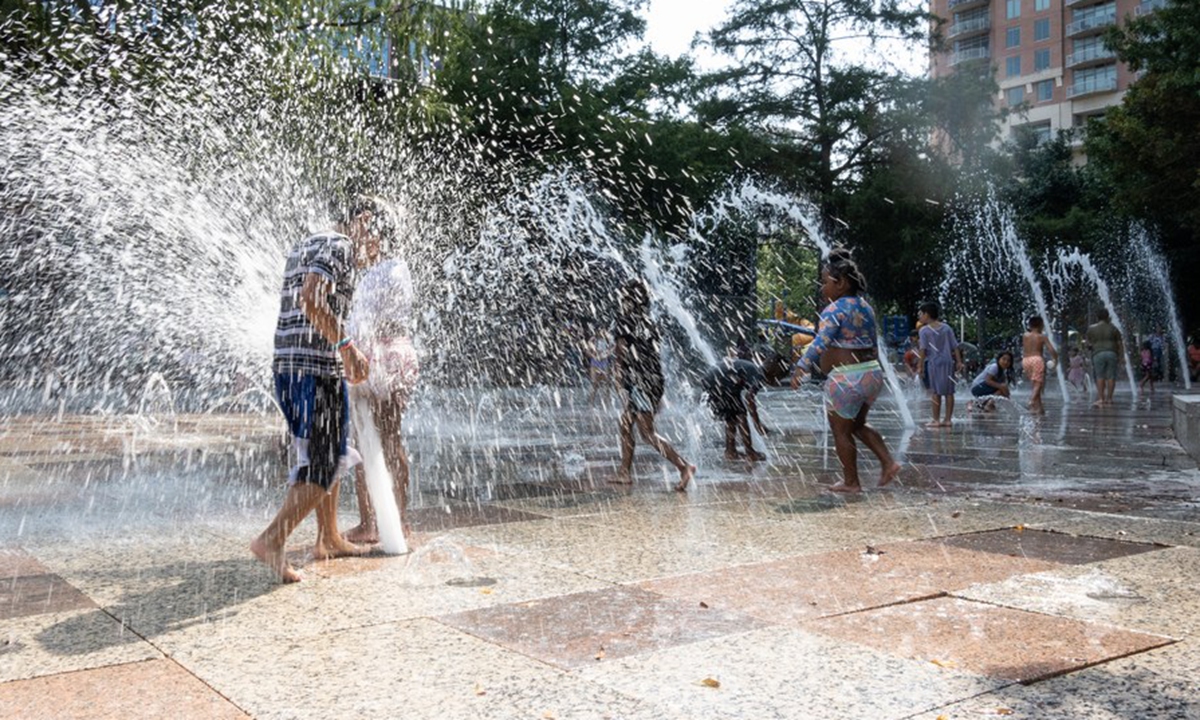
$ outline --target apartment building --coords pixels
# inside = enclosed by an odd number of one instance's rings
[[[930,58],[933,77],[942,77],[954,72],[979,71],[992,66],[1000,88],[996,105],[1013,109],[1001,130],[1001,139],[1009,139],[1018,127],[1026,127],[1047,140],[1059,131],[1084,127],[1089,117],[1103,113],[1106,108],[1119,103],[1136,76],[1103,45],[1103,35],[1108,28],[1131,17],[1154,11],[1170,0],[932,0],[932,12],[948,21],[944,28],[948,49]]]

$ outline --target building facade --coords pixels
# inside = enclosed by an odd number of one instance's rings
[[[1009,140],[1019,128],[1027,128],[1040,138],[1049,139],[1059,131],[1083,128],[1089,119],[1120,103],[1127,88],[1137,77],[1103,45],[1103,35],[1109,27],[1160,8],[1169,0],[931,0],[933,13],[947,21],[943,27],[947,50],[933,54],[930,68],[935,79],[955,72],[980,71],[991,65],[1000,88],[996,106],[1011,110],[1001,129],[1001,140]]]

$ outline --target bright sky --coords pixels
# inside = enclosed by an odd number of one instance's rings
[[[696,32],[706,32],[723,21],[735,0],[650,0],[646,13],[647,27],[644,39],[659,53],[672,57],[677,57],[689,51],[691,42]],[[912,73],[924,73],[928,64],[927,55],[923,48],[915,48],[894,43],[887,46],[887,59]],[[698,50],[694,54],[701,69],[715,69],[725,64],[729,60],[715,56],[708,50]],[[924,4],[919,0],[909,0],[914,5]]]
[[[651,0],[646,14],[647,24],[645,39],[658,53],[676,57],[688,51],[695,32],[705,32],[720,23],[726,17],[726,7],[732,4],[732,0]]]

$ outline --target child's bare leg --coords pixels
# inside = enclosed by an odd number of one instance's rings
[[[337,530],[337,506],[340,481],[335,481],[328,492],[321,499],[316,508],[317,528],[317,537],[312,556],[318,560],[325,560],[339,557],[363,555],[370,551],[369,547],[355,544],[346,540]]]
[[[251,542],[250,549],[255,556],[277,574],[284,584],[300,581],[303,577],[287,563],[285,551],[287,538],[299,523],[319,504],[326,493],[319,485],[300,483],[289,488],[283,505],[266,529]]]
[[[866,422],[870,406],[864,405],[853,422],[853,432],[855,437],[863,442],[879,460],[881,468],[879,483],[880,488],[891,482],[901,470],[901,465],[895,461],[881,435]]]
[[[737,451],[736,442],[737,429],[735,420],[728,418],[725,422],[725,453],[724,455],[727,460],[737,460],[741,457]]]
[[[830,426],[835,442],[835,449],[843,469],[843,481],[830,487],[830,491],[846,493],[857,493],[861,491],[857,468],[857,450],[854,438],[854,420],[846,419],[830,411],[828,417]]]
[[[931,421],[926,425],[930,427],[935,427],[940,425],[940,416],[941,400],[939,395],[935,394],[931,394]]]
[[[344,533],[346,540],[352,543],[374,544],[378,542],[378,536],[375,513],[370,499],[363,466],[359,465],[355,469],[355,487],[360,519],[359,524]]]
[[[946,426],[952,425],[952,419],[955,407],[955,396],[952,394],[946,396],[945,405],[945,416],[942,424]]]
[[[661,455],[677,468],[680,474],[680,479],[675,489],[683,492],[694,475],[696,468],[685,461],[667,440],[656,433],[653,413],[637,413],[636,420],[638,427],[644,439]]]
[[[766,459],[765,456],[758,452],[754,449],[751,435],[748,415],[742,414],[739,418],[738,427],[746,452],[747,459],[754,461],[761,461]]]
[[[410,474],[409,463],[403,444],[403,439],[398,425],[385,442],[385,455],[388,461],[393,481],[393,489],[402,524],[402,531],[406,540],[411,537],[411,528],[407,514],[408,496],[408,487]]]
[[[621,453],[620,467],[616,476],[611,482],[618,484],[632,484],[631,474],[635,443],[633,431],[634,418],[632,413],[627,409],[622,412],[619,422]]]

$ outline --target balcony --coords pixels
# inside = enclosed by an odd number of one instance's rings
[[[988,31],[990,28],[990,19],[987,15],[957,22],[950,26],[947,37],[953,39]]]
[[[1115,8],[1106,12],[1089,14],[1075,20],[1066,27],[1065,36],[1072,37],[1088,34],[1095,34],[1116,23]]]
[[[1115,76],[1097,77],[1076,82],[1067,88],[1067,95],[1068,99],[1072,99],[1089,95],[1108,92],[1114,92],[1117,88],[1117,80]]]
[[[1066,8],[1083,8],[1088,6],[1100,4],[1104,2],[1108,2],[1110,0],[1066,0],[1064,4]]]
[[[1163,8],[1167,5],[1167,0],[1143,0],[1135,10],[1136,16],[1142,16],[1153,13]]]
[[[964,10],[978,6],[981,7],[988,5],[989,0],[949,0],[948,9],[955,11]]]
[[[1067,55],[1065,65],[1068,68],[1075,68],[1101,64],[1110,61],[1116,57],[1115,53],[1098,43]]]
[[[965,63],[982,60],[987,60],[990,56],[989,48],[985,47],[978,47],[959,50],[951,54],[950,66],[956,66]]]

